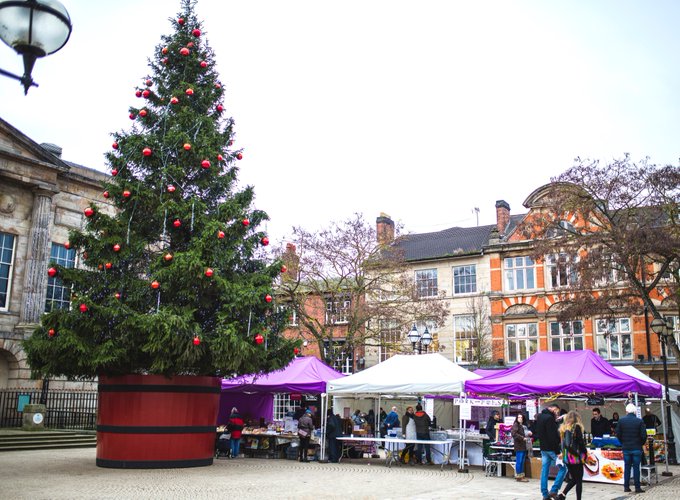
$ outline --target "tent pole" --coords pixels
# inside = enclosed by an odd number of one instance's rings
[[[319,446],[320,444],[320,454],[319,463],[326,463],[325,456],[325,444],[327,416],[328,401],[326,392],[321,394],[321,420],[320,418],[321,426],[321,432]]]
[[[670,476],[669,469],[669,463],[668,459],[669,453],[667,438],[667,431],[668,429],[666,419],[665,400],[662,396],[661,402],[662,424],[664,431],[665,467],[665,473],[662,474],[665,476]]]

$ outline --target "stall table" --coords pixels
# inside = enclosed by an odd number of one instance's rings
[[[289,433],[251,433],[243,432],[241,439],[241,449],[245,456],[251,458],[285,458],[286,449],[293,443],[299,443],[299,438],[297,434]],[[318,440],[313,437],[310,443],[310,447],[318,447]]]

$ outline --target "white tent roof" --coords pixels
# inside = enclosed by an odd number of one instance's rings
[[[389,394],[393,393],[404,394],[443,394],[460,393],[463,389],[463,382],[467,380],[479,379],[479,376],[461,367],[438,353],[415,355],[395,355],[385,361],[352,375],[339,379],[332,380],[327,383],[327,392],[333,394]]]
[[[632,365],[623,365],[621,366],[615,366],[615,368],[630,376],[646,381],[651,382],[657,383],[659,382],[649,377],[639,370]],[[669,396],[672,402],[677,401],[678,394],[680,396],[680,391],[674,389],[669,387]],[[665,386],[663,389],[663,393],[665,396]]]

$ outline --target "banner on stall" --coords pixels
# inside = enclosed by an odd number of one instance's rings
[[[497,407],[502,406],[505,402],[504,400],[488,399],[459,398],[453,398],[453,404],[458,406],[464,404],[470,404],[471,406],[492,407]]]
[[[459,405],[459,416],[460,420],[472,420],[472,405],[470,402],[466,401],[465,402],[461,402]]]

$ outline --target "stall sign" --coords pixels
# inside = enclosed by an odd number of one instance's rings
[[[529,420],[533,420],[535,418],[537,409],[537,403],[535,399],[528,399],[530,400],[526,400],[526,407],[527,415]]]
[[[504,405],[504,400],[486,399],[458,398],[453,398],[453,404],[458,406],[465,403],[469,403],[473,406],[492,407],[496,407]]]
[[[298,393],[291,393],[289,396],[290,400],[293,401],[301,401],[302,397],[302,395]]]
[[[460,403],[460,420],[472,420],[472,404],[469,402],[462,402],[464,403]]]

